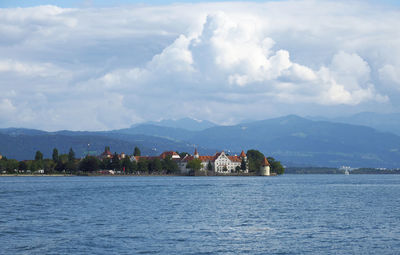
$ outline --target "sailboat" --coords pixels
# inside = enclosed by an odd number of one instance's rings
[[[349,175],[349,171],[346,169],[344,173],[345,175]]]

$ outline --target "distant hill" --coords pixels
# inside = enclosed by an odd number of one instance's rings
[[[315,121],[293,115],[283,117],[228,126],[215,126],[202,130],[196,131],[173,127],[166,127],[150,124],[143,124],[125,129],[102,132],[84,132],[62,131],[50,133],[39,131],[20,131],[0,130],[0,153],[10,157],[21,159],[32,158],[36,149],[42,150],[46,156],[50,156],[51,150],[56,147],[65,152],[71,147],[77,150],[77,155],[83,155],[87,150],[87,143],[91,144],[90,149],[99,155],[107,144],[111,147],[112,151],[132,153],[134,146],[139,146],[145,154],[151,155],[158,154],[165,150],[174,150],[192,152],[195,145],[199,148],[200,154],[213,154],[218,150],[224,150],[231,154],[238,153],[242,150],[255,149],[259,150],[268,156],[272,156],[289,166],[314,166],[337,167],[344,165],[355,167],[382,167],[395,168],[400,167],[400,136],[391,133],[381,132],[369,127],[324,121]]]
[[[316,166],[335,166],[348,165],[356,167],[360,166],[377,167],[381,166],[394,167],[400,167],[400,137],[393,134],[380,132],[368,127],[322,121],[313,121],[296,116],[289,116],[226,127],[215,127],[199,132],[190,141],[205,147],[216,146],[220,148],[229,148],[235,152],[243,148],[248,149],[252,148],[260,150],[267,155],[274,156],[288,165],[299,166],[303,165]]]
[[[142,123],[145,124],[166,127],[182,129],[185,129],[191,131],[199,131],[212,127],[216,126],[216,124],[206,120],[197,120],[190,118],[181,118],[183,119],[173,120],[169,119],[156,122],[152,121],[150,122]],[[136,127],[136,125],[135,125],[131,127]]]
[[[45,134],[48,132],[34,129],[18,128],[3,128],[5,129],[0,129],[0,134],[4,134],[12,136],[27,135],[38,135]]]
[[[166,127],[152,124],[140,124],[129,128],[112,131],[108,133],[121,134],[136,135],[140,134],[159,137],[179,141],[189,141],[200,131],[191,131],[186,129],[170,127]]]
[[[320,117],[309,117],[310,119],[315,120],[322,120],[336,122],[351,124],[356,125],[361,125],[371,127],[380,131],[391,132],[395,134],[400,135],[400,113],[383,114],[377,113],[367,112],[363,112],[357,114],[345,117],[332,118]]]
[[[368,127],[323,121],[313,121],[293,115],[283,117],[229,126],[218,126],[195,132],[186,130],[148,125],[143,125],[132,128],[113,132],[125,132],[131,134],[140,134],[153,135],[178,141],[186,140],[193,144],[207,148],[216,148],[233,153],[237,153],[244,149],[257,149],[270,156],[274,156],[288,165],[297,166],[325,166],[336,167],[344,165],[349,165],[355,167],[363,166],[368,167],[400,167],[400,137],[393,134],[381,132]]]
[[[193,145],[162,138],[152,136],[140,135],[130,135],[107,132],[78,132],[66,131],[50,133],[51,132],[45,132],[34,135],[18,134],[20,135],[10,135],[0,131],[0,154],[9,158],[13,158],[18,160],[33,159],[36,151],[39,150],[43,153],[45,158],[51,158],[53,148],[57,148],[60,153],[67,153],[69,148],[73,148],[77,157],[82,157],[86,155],[89,149],[91,155],[98,155],[103,152],[105,146],[110,146],[112,152],[132,154],[135,146],[137,146],[141,149],[142,155],[157,155],[166,150],[170,150],[185,151],[189,152],[193,151]],[[203,153],[210,153],[210,151],[200,148]]]

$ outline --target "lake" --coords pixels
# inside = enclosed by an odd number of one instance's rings
[[[0,177],[0,254],[267,254],[400,254],[400,175],[285,175],[277,177]]]

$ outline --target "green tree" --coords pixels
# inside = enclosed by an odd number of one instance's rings
[[[147,173],[148,171],[148,164],[147,160],[146,160],[142,158],[140,160],[139,158],[138,167],[138,171],[141,173]]]
[[[65,170],[66,170],[71,173],[74,173],[77,169],[77,163],[74,161],[70,161],[66,162],[65,166]]]
[[[112,159],[111,160],[111,169],[116,170],[121,170],[121,166],[118,154],[115,152]]]
[[[249,165],[249,172],[257,172],[259,171],[265,156],[260,151],[256,150],[248,150],[246,154],[248,159]]]
[[[24,170],[24,171],[28,169],[27,163],[23,161],[20,161],[18,165],[18,169],[20,170]]]
[[[162,164],[160,159],[157,158],[153,160],[154,171],[159,172],[161,172],[162,168]]]
[[[246,162],[244,158],[242,158],[241,165],[240,166],[240,170],[245,171],[246,171],[247,166]]]
[[[84,172],[93,172],[98,170],[99,168],[100,163],[98,159],[96,157],[92,156],[87,156],[80,162],[79,167],[79,169]]]
[[[154,160],[149,161],[149,166],[148,168],[150,173],[157,173],[161,171],[162,169],[162,165],[160,159],[156,158],[152,159]]]
[[[59,158],[59,154],[57,149],[55,148],[54,147],[52,155],[52,159],[56,164],[58,162]]]
[[[103,158],[103,159],[100,166],[101,166],[102,169],[110,169],[112,168],[111,163],[111,159],[109,158]]]
[[[36,168],[35,170],[43,169],[43,153],[39,152],[41,151],[36,151],[35,158],[35,168]]]
[[[121,160],[121,164],[122,170],[124,170],[126,174],[132,173],[133,164],[132,163],[129,158],[130,157],[126,157]]]
[[[135,145],[134,152],[134,156],[141,156],[141,152],[139,148],[136,146]]]
[[[2,162],[5,162],[5,169],[6,171],[12,173],[10,172],[15,172],[16,169],[17,171],[19,164],[19,162],[17,160],[13,159],[7,159],[4,161]]]
[[[56,170],[54,171],[61,172],[63,171],[66,170],[66,163],[64,163],[60,160],[59,160],[56,165],[54,169]]]
[[[58,161],[55,167],[55,170],[59,172],[61,172],[65,170],[66,170],[66,166],[68,161],[68,155],[66,154],[62,154],[58,156]]]
[[[211,162],[212,161],[208,161],[207,168],[208,171],[212,171],[213,169]]]
[[[274,173],[278,174],[279,175],[283,174],[285,170],[280,161],[276,161],[273,157],[268,157],[267,159],[270,164],[271,172]]]
[[[0,169],[1,171],[5,170],[5,162],[6,160],[4,156],[1,160],[0,158]]]
[[[47,173],[53,173],[55,169],[56,165],[56,164],[53,160],[47,159],[46,158],[43,162],[43,168],[46,174]]]
[[[179,168],[177,164],[174,160],[172,160],[171,156],[169,156],[162,160],[162,168],[167,171],[165,172],[168,174],[177,174],[179,172]]]
[[[68,160],[69,162],[73,162],[75,159],[75,153],[71,147],[68,154]]]
[[[186,167],[190,169],[191,169],[191,174],[195,174],[200,171],[201,167],[202,169],[202,164],[200,159],[192,159],[194,160],[190,160],[187,164]]]
[[[28,170],[30,170],[34,172],[34,171],[38,170],[38,165],[37,167],[36,161],[32,160],[31,160],[27,162],[28,168]]]
[[[35,157],[35,161],[42,161],[43,159],[43,152],[42,154],[39,150],[37,151],[36,152]]]
[[[236,166],[235,168],[235,172],[238,172],[236,173],[240,172],[241,168],[240,166]]]
[[[138,171],[138,165],[136,161],[131,161],[131,166],[130,173],[136,173],[134,172]]]

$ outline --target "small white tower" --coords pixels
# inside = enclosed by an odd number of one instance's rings
[[[261,166],[260,167],[260,175],[263,176],[270,176],[270,165],[267,159],[266,160],[265,156]]]

